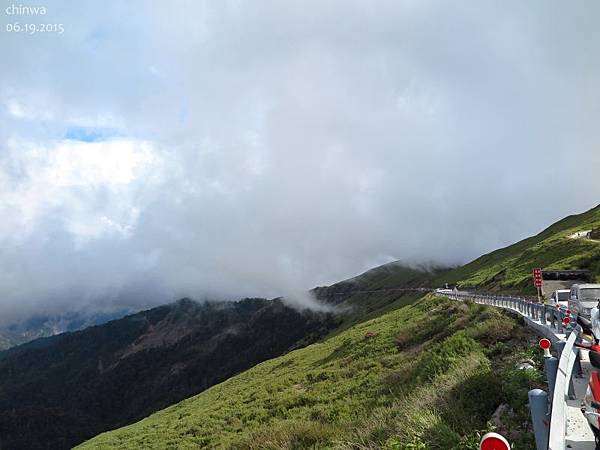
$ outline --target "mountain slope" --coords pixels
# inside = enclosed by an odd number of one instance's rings
[[[338,330],[344,329],[351,325],[361,322],[410,303],[423,296],[423,291],[432,286],[436,286],[436,279],[444,274],[448,269],[431,266],[408,266],[398,261],[371,269],[353,278],[336,283],[330,286],[314,288],[311,292],[319,301],[337,306],[340,311],[341,324]]]
[[[78,332],[41,339],[0,353],[0,437],[3,449],[55,449],[68,448],[100,432],[138,420],[152,412],[197,393],[264,360],[280,355],[297,346],[312,342],[328,333],[337,323],[331,315],[306,311],[300,312],[287,306],[281,300],[248,299],[238,302],[200,304],[187,300],[149,310]]]
[[[418,301],[412,306],[406,306],[422,296],[421,289],[451,283],[472,289],[531,292],[531,269],[538,266],[547,269],[589,269],[596,280],[600,275],[600,243],[593,239],[574,239],[578,232],[600,228],[600,206],[582,214],[570,216],[552,225],[537,235],[483,256],[464,266],[450,270],[405,267],[396,263],[381,266],[352,279],[311,291],[318,299],[346,308],[342,324],[328,340],[258,366],[193,398],[160,412],[134,425],[95,438],[82,448],[134,448],[138,445],[153,447],[206,447],[293,448],[313,445],[318,448],[332,446],[370,448],[388,445],[398,448],[432,432],[429,444],[434,448],[467,448],[465,432],[478,423],[481,428],[492,410],[463,412],[475,406],[461,404],[463,398],[480,398],[481,384],[502,396],[508,391],[514,393],[515,386],[498,386],[498,377],[489,380],[486,371],[491,367],[506,364],[510,357],[502,352],[520,343],[511,342],[505,327],[492,318],[499,312],[463,311],[457,314],[454,306],[437,299],[448,316],[427,313],[433,300]],[[466,367],[440,367],[447,378],[439,378],[436,353],[451,355],[455,350],[468,352]],[[454,348],[453,334],[464,332],[477,342],[462,342]],[[406,430],[423,430],[423,421],[436,424],[434,430],[425,426],[427,432],[412,437]],[[519,387],[521,405],[512,405],[516,411],[525,404],[528,383]],[[433,367],[435,375],[423,378],[414,370]],[[506,382],[519,384],[521,375],[508,373]],[[414,410],[407,398],[416,402],[424,411]],[[511,334],[523,333],[515,323]],[[377,317],[369,322],[352,326],[370,317]],[[454,398],[456,391],[467,395]],[[496,404],[500,397],[493,397],[491,403]],[[446,438],[453,442],[439,443]]]
[[[384,333],[404,335],[403,322],[409,320],[419,325],[411,332],[418,335],[406,351],[396,356],[408,367],[390,366],[402,372],[409,369],[409,361],[418,360],[421,351],[447,337],[446,330],[429,321],[425,308],[430,300],[415,304],[416,312],[407,307],[423,296],[423,290],[448,282],[475,289],[528,292],[531,267],[589,269],[595,277],[600,276],[600,243],[592,239],[572,239],[575,232],[600,228],[600,207],[586,213],[566,218],[533,237],[483,256],[464,266],[452,270],[387,264],[331,286],[315,288],[312,292],[319,300],[336,306],[337,316],[292,312],[280,302],[255,299],[228,306],[197,306],[189,301],[124,318],[124,322],[77,334],[39,340],[0,354],[0,437],[11,443],[51,442],[47,448],[60,448],[103,430],[132,422],[162,407],[194,394],[255,364],[329,335],[323,347],[313,346],[311,351],[330,349],[327,343],[338,342],[329,359],[338,361],[340,370],[356,361],[360,366],[352,370],[367,388],[373,380],[363,369],[377,378],[377,390],[369,394],[371,400],[358,397],[357,414],[369,414],[373,407],[372,401],[382,395],[382,402],[389,406],[388,389],[377,377],[387,372],[385,360],[355,342],[356,331],[372,325],[354,325],[373,318],[383,324]],[[312,383],[315,376],[322,377],[323,401],[300,400],[305,415],[296,417],[285,412],[299,406],[279,404],[273,424],[283,435],[289,419],[293,429],[302,430],[306,425],[311,433],[324,433],[326,443],[331,430],[326,426],[319,428],[312,422],[332,423],[343,431],[352,422],[360,429],[360,417],[340,410],[329,411],[327,405],[337,403],[327,392],[336,392],[347,377],[340,373],[329,378],[324,355],[322,360],[296,366],[288,362],[273,372],[273,377],[258,370],[242,377],[257,390],[266,389],[269,394],[265,398],[257,391],[235,408],[242,414],[256,414],[253,401],[262,398],[267,403],[289,393],[286,389],[273,391],[263,381],[270,379],[276,386],[279,381],[296,379],[295,370]],[[204,436],[207,430],[194,421],[202,419],[218,429],[216,445],[227,445],[231,442],[252,447],[255,436],[268,437],[260,426],[272,420],[259,415],[256,421],[238,423],[247,442],[221,435],[221,427],[230,422],[217,411],[229,409],[221,396],[206,407],[215,413],[207,418],[192,409],[184,413],[193,418],[188,422],[160,413],[148,420],[169,439],[175,439],[180,426],[185,436]],[[408,378],[402,378],[401,386],[408,385],[427,396],[434,379],[420,380],[413,386]],[[464,316],[452,319],[469,328],[464,322],[481,318],[463,310]],[[446,423],[455,439],[463,433],[450,422]],[[293,390],[307,392],[304,381],[299,380]],[[74,403],[68,398],[72,388],[77,396],[84,396]],[[439,323],[454,329],[444,316],[438,316]],[[389,338],[379,351],[390,352]],[[484,349],[480,349],[488,360],[476,359],[494,365]],[[394,386],[390,392],[406,394],[404,390]],[[315,375],[310,368],[321,370],[326,375]],[[355,336],[339,343],[340,336]],[[212,423],[213,417],[225,422]],[[253,380],[256,375],[266,380]],[[293,373],[284,370],[289,365]]]
[[[203,448],[402,448],[410,443],[426,443],[435,449],[460,449],[477,448],[476,430],[486,428],[486,422],[501,403],[511,402],[514,413],[510,423],[513,439],[528,448],[530,435],[520,427],[527,421],[526,401],[529,384],[542,376],[538,371],[518,371],[512,367],[533,343],[533,339],[517,320],[499,311],[477,305],[458,304],[442,298],[427,298],[353,327],[326,340],[263,363],[200,394],[152,415],[138,423],[99,436],[80,446],[80,449]]]
[[[580,231],[596,229],[600,229],[600,205],[584,213],[570,216],[555,223],[538,234],[507,247],[482,256],[463,266],[443,274],[434,280],[439,286],[445,282],[457,283],[464,289],[481,289],[508,292],[519,292],[532,294],[535,292],[531,282],[531,270],[537,267],[545,269],[590,269],[593,278],[600,281],[600,241],[583,238],[573,239],[571,236]]]

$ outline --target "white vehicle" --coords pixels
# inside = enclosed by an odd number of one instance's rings
[[[454,293],[455,292],[451,289],[445,288],[438,288],[437,290],[436,288],[436,293],[444,295],[449,295]]]
[[[568,307],[568,303],[570,296],[570,290],[566,289],[564,290],[555,290],[552,294],[550,298],[550,304],[554,306],[559,303],[561,306]]]
[[[589,319],[590,317],[591,309],[595,307],[600,299],[600,284],[575,284],[571,287],[570,296],[568,303],[568,307],[582,316]]]

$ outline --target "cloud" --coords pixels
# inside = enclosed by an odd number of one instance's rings
[[[95,6],[51,0],[44,20],[65,23],[63,35],[5,35],[0,45],[7,69],[0,74],[0,214],[4,219],[0,224],[0,311],[4,317],[36,309],[154,304],[182,295],[217,298],[291,295],[353,275],[374,265],[394,260],[457,264],[536,232],[552,221],[598,204],[600,189],[596,174],[600,163],[598,117],[600,60],[593,57],[600,41],[595,21],[600,5],[590,1],[567,6],[561,3],[427,2],[209,2],[110,2]]]

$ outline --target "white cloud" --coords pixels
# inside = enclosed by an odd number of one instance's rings
[[[110,232],[125,235],[131,232],[139,215],[139,209],[135,207],[135,191],[152,183],[152,179],[157,176],[158,158],[151,144],[147,142],[120,139],[98,142],[62,141],[46,145],[35,142],[12,140],[8,143],[7,150],[0,162],[0,178],[3,182],[0,209],[2,216],[8,218],[0,229],[0,241],[18,238],[27,239],[39,227],[44,228],[47,216],[59,213],[67,231],[81,242]]]
[[[171,295],[219,296],[278,295],[329,283],[395,257],[415,262],[458,263],[533,233],[562,216],[594,206],[600,197],[597,179],[600,133],[596,121],[600,99],[600,58],[592,58],[600,44],[597,25],[600,3],[583,1],[566,6],[558,2],[528,3],[396,1],[356,2],[176,2],[107,2],[100,6],[56,0],[49,3],[47,19],[67,24],[64,35],[41,38],[6,35],[0,43],[5,68],[0,75],[0,234],[2,240],[0,292],[6,314],[25,298],[38,305],[60,297],[73,302],[109,297],[132,303],[159,302]],[[111,128],[125,137],[93,144],[63,140],[69,127]],[[568,175],[577,166],[577,177]]]

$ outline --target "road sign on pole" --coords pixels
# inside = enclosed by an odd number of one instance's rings
[[[538,298],[538,302],[541,302],[540,294],[540,290],[542,286],[542,269],[540,268],[534,268],[533,271],[534,285],[537,289]]]
[[[542,269],[538,268],[534,269],[533,270],[534,284],[536,288],[538,288],[542,287]]]

